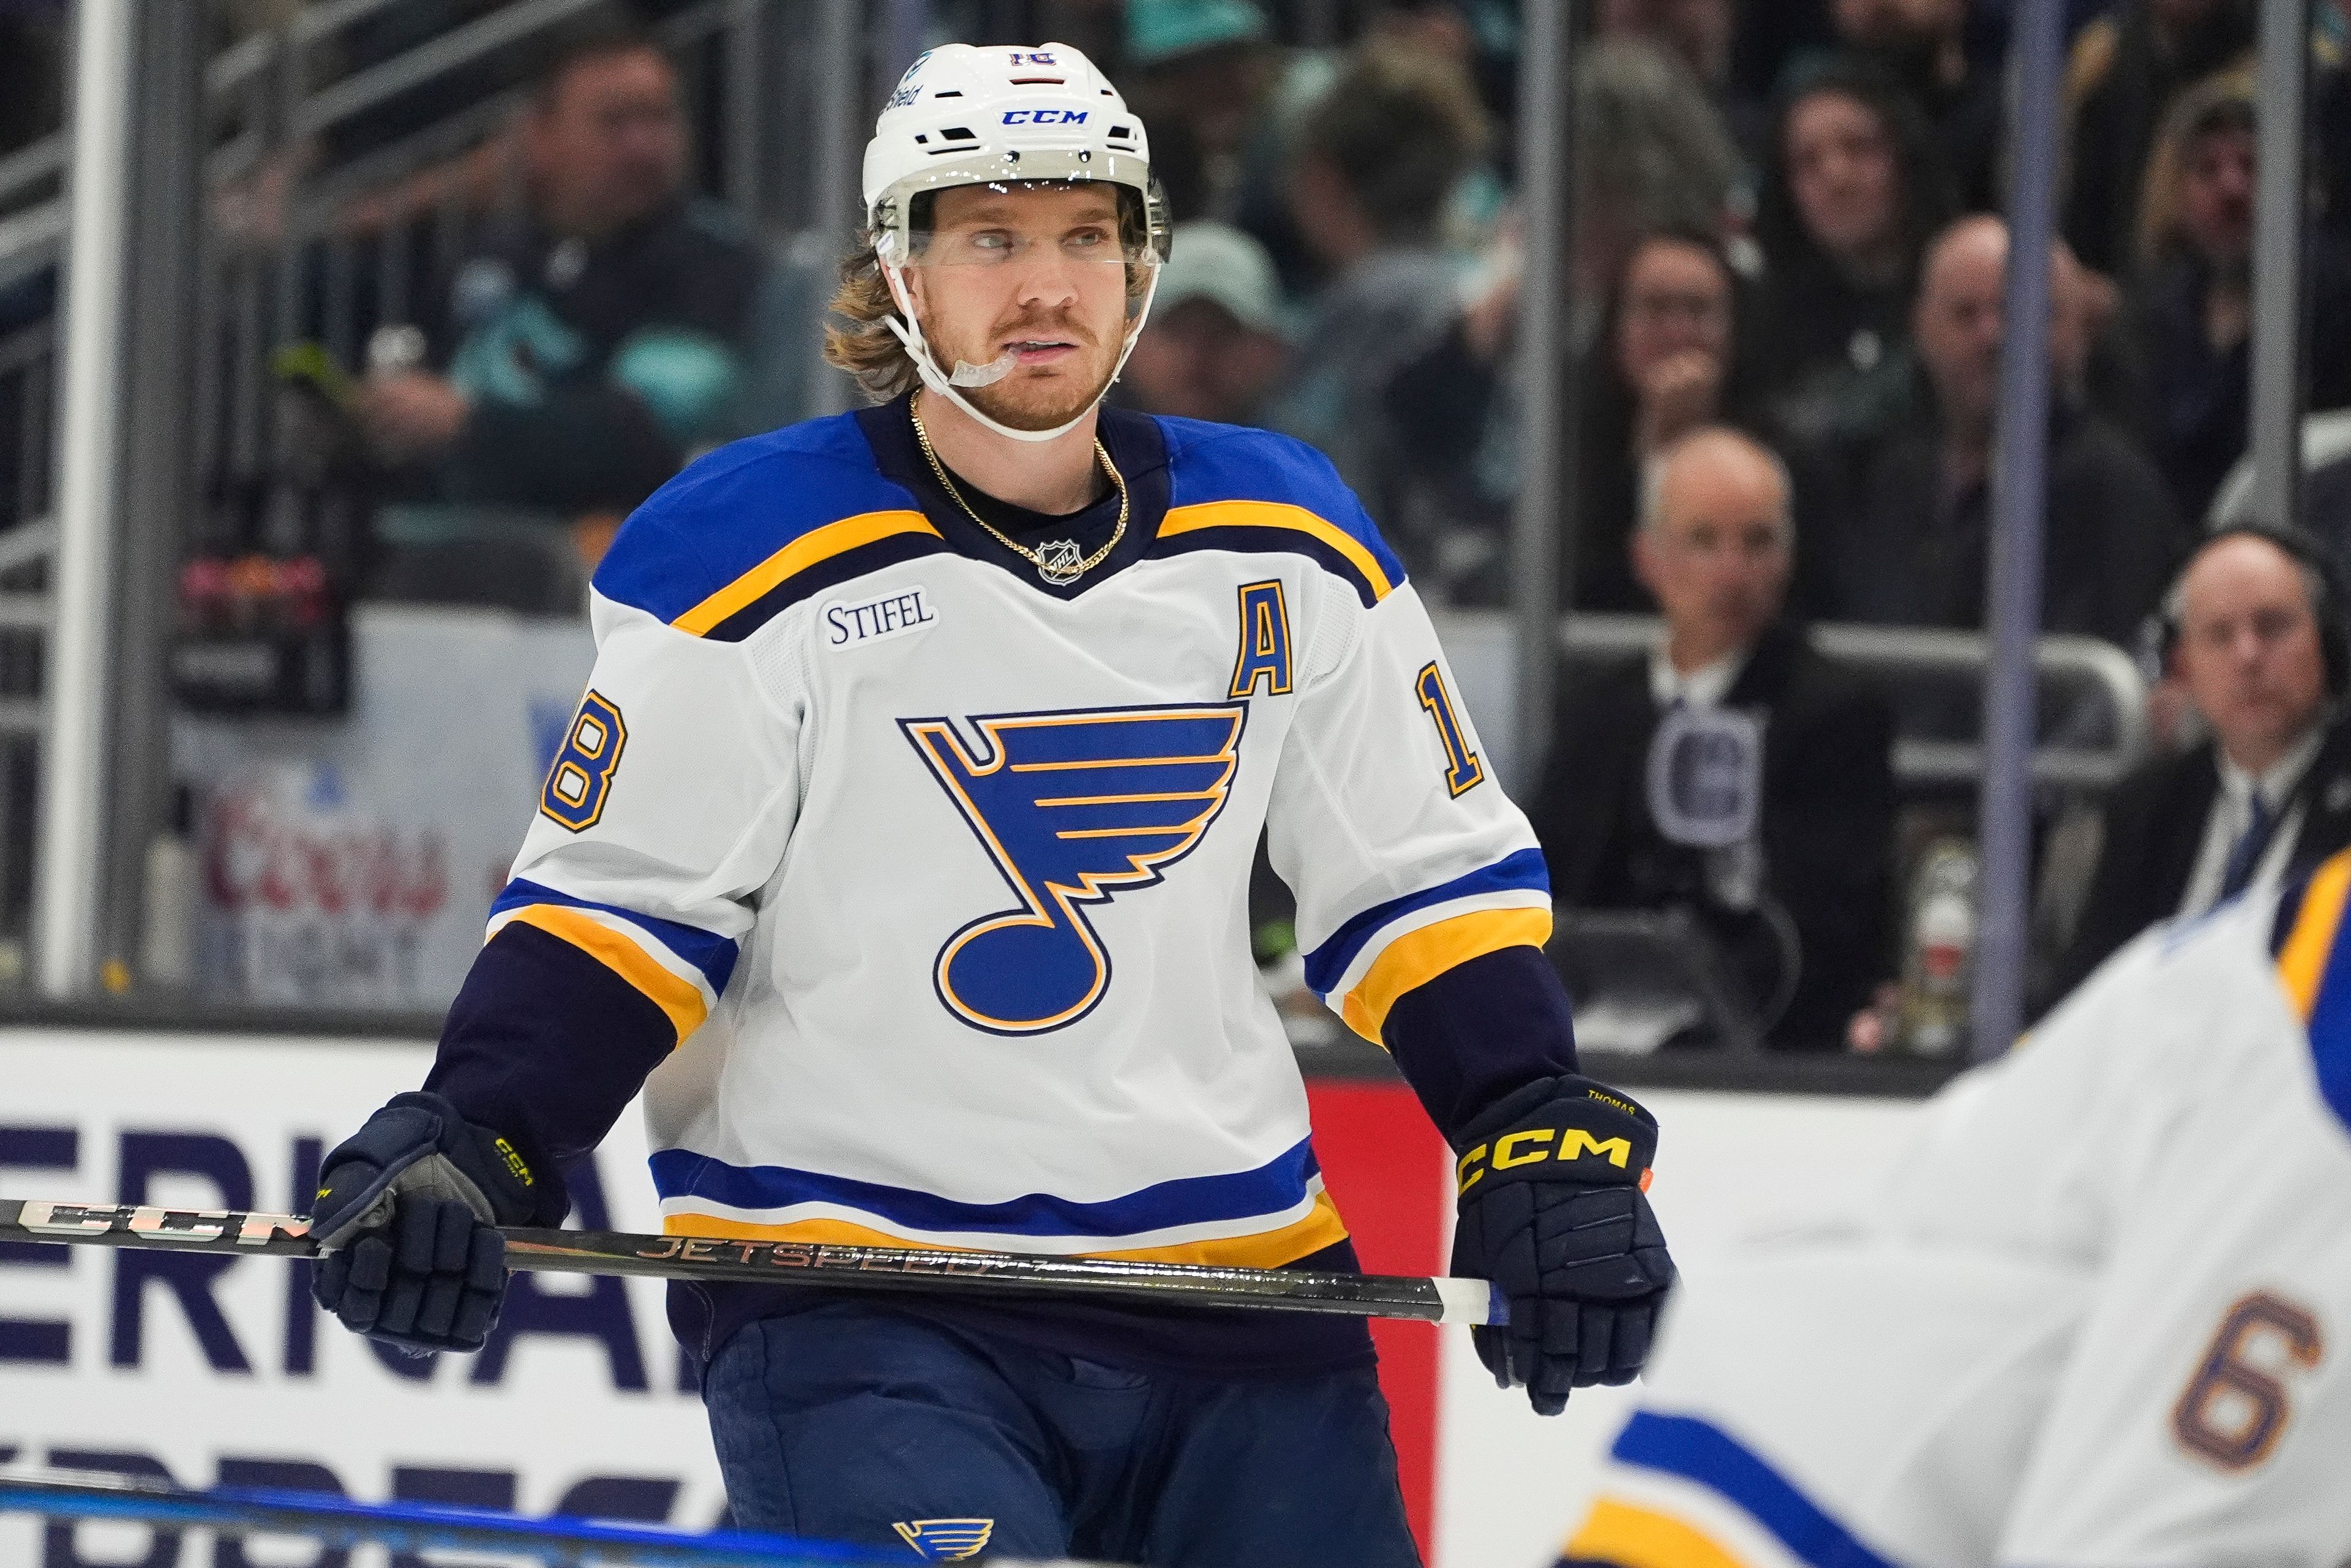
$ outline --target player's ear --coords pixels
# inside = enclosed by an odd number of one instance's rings
[[[928,307],[924,293],[924,268],[917,267],[904,267],[896,271],[907,301],[913,308],[913,318],[908,324],[920,329],[921,317]]]

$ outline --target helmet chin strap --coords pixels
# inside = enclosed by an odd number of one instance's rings
[[[1021,429],[1005,424],[979,410],[939,367],[914,319],[914,313],[898,267],[883,262],[880,269],[898,308],[898,314],[883,317],[884,323],[905,348],[925,387],[941,396],[987,429],[1012,440],[1035,444],[1050,442],[1072,431],[1097,409],[1131,354],[1147,319],[1158,280],[1159,269],[1155,266],[1139,311],[1127,330],[1120,356],[1101,392],[1082,410],[1060,426],[1042,431]]]

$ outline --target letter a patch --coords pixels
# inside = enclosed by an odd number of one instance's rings
[[[1250,697],[1262,684],[1270,695],[1287,695],[1292,689],[1291,636],[1282,581],[1275,580],[1242,586],[1239,591],[1240,645],[1229,694],[1234,698]]]
[[[1015,896],[1016,906],[973,919],[946,940],[934,966],[935,988],[947,1009],[971,1027],[1006,1035],[1040,1033],[1067,1026],[1091,1012],[1110,986],[1112,961],[1088,918],[1087,907],[1161,881],[1165,868],[1194,850],[1225,805],[1236,774],[1246,703],[994,716],[972,719],[982,747],[976,756],[946,718],[900,720],[901,727],[956,807]]]

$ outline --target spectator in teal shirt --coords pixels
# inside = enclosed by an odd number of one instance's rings
[[[359,417],[371,444],[411,498],[531,508],[569,515],[632,508],[702,447],[730,436],[764,268],[758,250],[722,211],[684,195],[688,145],[674,68],[656,45],[632,32],[586,36],[561,55],[540,86],[522,130],[530,201],[515,220],[493,226],[458,267],[425,332],[430,365],[379,371],[363,391]]]

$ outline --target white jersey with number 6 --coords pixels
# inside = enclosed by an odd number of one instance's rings
[[[2351,1560],[2351,852],[2283,901],[2241,899],[2195,924],[2151,932],[2115,958],[2009,1058],[1955,1082],[1931,1109],[1917,1144],[1856,1216],[1765,1246],[1689,1283],[1670,1318],[1639,1409],[1615,1439],[1601,1493],[1566,1544],[1567,1560],[1641,1568],[1950,1568],[1998,1563],[2014,1568],[2332,1568]]]

